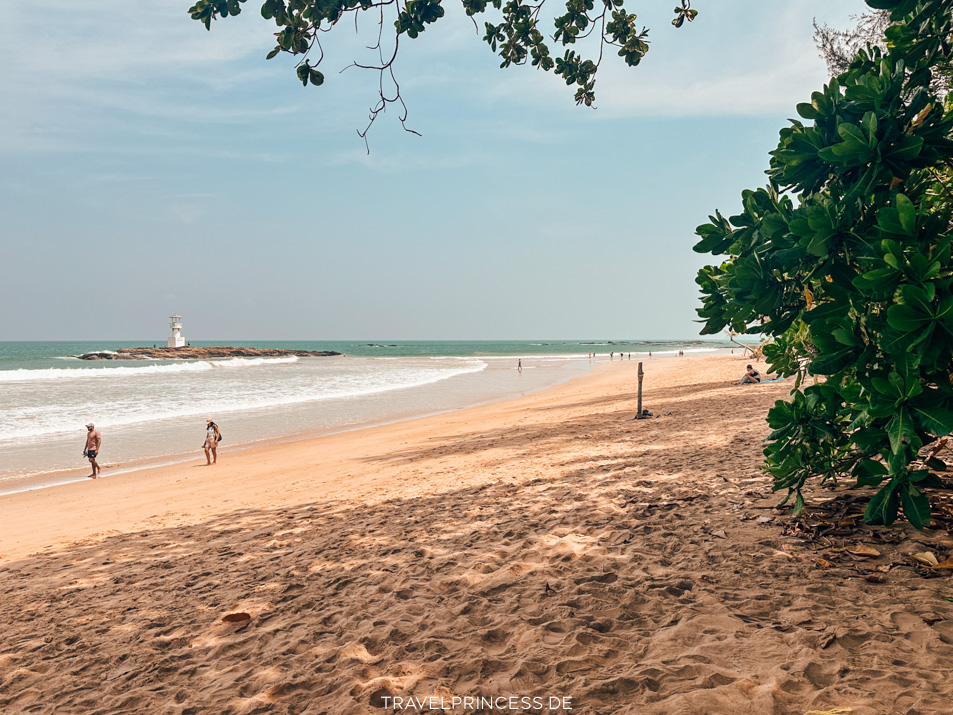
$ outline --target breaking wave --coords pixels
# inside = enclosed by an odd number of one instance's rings
[[[184,373],[199,372],[224,368],[238,368],[296,362],[299,358],[295,356],[269,358],[245,358],[239,357],[191,362],[182,364],[104,367],[74,368],[22,369],[0,371],[0,382],[18,382],[42,380],[58,380],[121,377],[150,375],[168,373]]]

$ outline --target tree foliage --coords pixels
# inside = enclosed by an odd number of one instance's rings
[[[846,71],[858,52],[870,44],[884,49],[884,33],[890,22],[890,12],[886,10],[872,10],[850,18],[855,23],[850,29],[841,30],[831,26],[814,22],[814,41],[832,76],[837,76]]]
[[[843,30],[824,24],[813,23],[814,29],[814,41],[832,76],[838,76],[847,71],[857,54],[869,44],[878,47],[882,50],[886,49],[885,31],[891,23],[891,14],[889,10],[875,9],[851,17],[854,24],[849,29]],[[951,74],[939,67],[933,78],[934,89],[942,95],[949,91]]]
[[[469,17],[491,15],[495,22],[485,21],[483,39],[501,59],[501,67],[530,64],[540,70],[553,72],[574,89],[575,103],[592,106],[595,100],[596,75],[607,47],[613,48],[628,66],[637,66],[649,50],[648,28],[636,26],[637,17],[624,7],[625,0],[561,0],[554,13],[545,14],[546,0],[460,0]],[[441,0],[263,0],[260,14],[277,25],[276,45],[265,57],[270,60],[283,52],[300,57],[295,73],[303,85],[322,86],[326,77],[320,69],[325,57],[320,38],[350,13],[356,21],[360,15],[369,11],[378,28],[377,43],[369,49],[377,54],[375,60],[369,64],[354,62],[351,66],[380,72],[379,100],[371,109],[369,128],[378,114],[391,103],[401,107],[401,123],[405,122],[407,113],[393,69],[402,37],[413,39],[445,15]],[[214,20],[239,15],[246,0],[198,0],[189,10],[190,16],[210,29]],[[691,0],[679,0],[672,23],[676,28],[695,19],[697,11],[691,8]],[[394,25],[393,41],[385,41],[385,29],[389,19]],[[587,38],[596,51],[588,54],[580,47]],[[551,54],[552,43],[566,48],[561,56]]]
[[[938,484],[938,461],[918,458],[922,447],[953,431],[953,134],[953,107],[934,80],[949,71],[953,50],[953,0],[866,0],[871,9],[890,11],[883,49],[866,44],[842,73],[796,109],[801,118],[782,130],[768,170],[769,186],[742,192],[742,213],[727,219],[718,212],[697,229],[696,251],[727,256],[722,264],[701,269],[697,279],[703,295],[703,335],[729,330],[772,335],[764,357],[781,376],[799,375],[790,401],[778,401],[767,417],[772,430],[765,451],[767,470],[799,511],[804,506],[801,489],[807,479],[835,480],[848,474],[860,486],[879,486],[864,516],[870,524],[891,524],[900,512],[919,529],[931,522],[927,491]],[[813,379],[805,388],[804,369]]]

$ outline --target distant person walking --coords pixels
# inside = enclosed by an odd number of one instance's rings
[[[101,470],[96,460],[101,444],[101,433],[95,429],[93,422],[86,425],[88,432],[83,454],[89,461],[92,467],[92,473],[88,477],[94,479],[98,478],[98,475]]]
[[[217,446],[221,439],[221,434],[219,428],[210,417],[207,421],[206,439],[204,445],[204,449],[207,460],[207,466],[217,463]]]
[[[522,368],[521,358],[519,359],[518,360],[518,371],[521,372]]]

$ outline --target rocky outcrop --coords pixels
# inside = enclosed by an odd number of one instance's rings
[[[82,355],[72,356],[84,360],[131,360],[164,359],[205,359],[239,357],[281,357],[285,356],[318,357],[336,356],[344,354],[334,351],[316,351],[273,349],[264,349],[245,347],[215,346],[213,347],[188,347],[170,348],[166,347],[150,348],[122,348],[116,351],[91,352]]]

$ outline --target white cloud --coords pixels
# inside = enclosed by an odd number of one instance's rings
[[[150,75],[175,70],[201,76],[201,70],[211,64],[236,60],[249,54],[270,50],[261,18],[250,3],[241,16],[214,23],[212,32],[207,32],[201,24],[190,19],[187,13],[188,0],[165,0],[149,3],[135,2],[117,3],[106,0],[50,0],[42,5],[46,16],[69,18],[68,22],[46,22],[38,36],[36,7],[29,3],[7,4],[2,10],[3,21],[0,25],[0,67],[8,68],[0,79],[25,75],[51,83],[90,79],[131,79],[138,70]],[[45,53],[37,46],[39,38],[48,49]]]
[[[265,62],[274,25],[260,18],[256,2],[246,3],[241,16],[214,23],[210,33],[185,13],[191,0],[158,0],[149,3],[106,0],[48,0],[43,12],[53,17],[69,17],[69,22],[44,24],[40,36],[48,51],[39,51],[35,8],[29,3],[6,3],[0,10],[0,90],[5,106],[0,116],[0,152],[111,151],[109,136],[137,137],[144,146],[125,149],[150,153],[149,139],[163,137],[200,144],[199,151],[221,151],[193,139],[193,125],[273,126],[284,117],[301,116],[280,125],[339,135],[363,125],[367,108],[376,98],[376,75],[355,70],[338,76],[337,71],[357,56],[376,22],[367,15],[360,36],[343,24],[325,36],[327,84],[318,90],[294,84],[288,57]],[[610,52],[599,71],[597,111],[590,117],[792,114],[794,105],[819,87],[826,73],[812,45],[810,21],[815,12],[824,20],[842,21],[848,10],[859,11],[859,0],[812,0],[799,3],[754,3],[731,0],[706,4],[694,24],[677,31],[669,26],[670,7],[651,7],[651,0],[629,0],[652,30],[653,47],[641,67],[629,68]],[[480,39],[482,32],[451,0],[446,18],[413,41],[403,40],[396,72],[416,121],[425,124],[436,102],[459,123],[470,111],[479,124],[486,108],[505,118],[508,107],[542,107],[555,119],[588,111],[574,107],[572,91],[561,79],[528,67],[498,69],[499,61]],[[559,132],[512,126],[502,119],[494,130],[505,138],[544,143],[559,142]],[[333,162],[364,162],[359,139],[354,154],[337,154]],[[462,165],[478,162],[480,157],[464,156],[446,160]],[[388,172],[388,160],[377,156],[375,168]]]
[[[858,0],[813,0],[796,4],[732,2],[711,3],[701,8],[697,21],[678,30],[668,25],[670,8],[639,8],[647,2],[631,3],[637,12],[645,11],[651,39],[650,51],[639,67],[626,67],[614,48],[607,47],[597,75],[597,119],[636,116],[676,117],[689,116],[747,116],[793,114],[794,103],[804,101],[827,80],[827,71],[813,44],[812,18],[846,27],[849,13],[864,10]],[[473,75],[458,65],[454,76],[448,77],[445,69],[438,77],[441,84],[462,86],[469,97],[480,96],[493,105],[511,103],[551,107],[555,112],[574,107],[574,87],[568,87],[562,79],[527,66]],[[587,55],[597,52],[596,45],[580,43],[572,48]],[[550,41],[552,56],[560,56],[566,49]],[[488,47],[481,46],[488,66],[495,61]],[[481,44],[471,36],[469,41]]]
[[[188,0],[164,0],[152,3],[115,3],[104,0],[51,0],[43,5],[45,15],[70,18],[68,22],[43,24],[38,34],[35,8],[29,3],[7,3],[0,11],[0,93],[5,99],[5,110],[0,116],[0,151],[11,152],[88,150],[97,147],[92,137],[104,122],[115,123],[118,117],[137,115],[161,121],[220,123],[247,123],[295,111],[295,106],[241,107],[221,99],[224,90],[271,76],[263,56],[271,46],[263,20],[252,6],[242,16],[214,24],[212,33],[187,16]],[[249,56],[261,57],[255,64],[242,61]],[[38,46],[38,38],[50,49],[42,52]]]
[[[740,31],[729,38],[717,32],[706,33],[706,27],[691,27],[692,37],[678,36],[678,42],[647,56],[646,65],[629,69],[620,62],[605,63],[600,69],[601,78],[597,85],[598,105],[602,116],[778,115],[794,113],[794,104],[804,101],[828,79],[828,73],[812,42],[812,2],[762,12],[762,24],[746,28],[742,23],[746,11],[736,8],[731,24]]]

